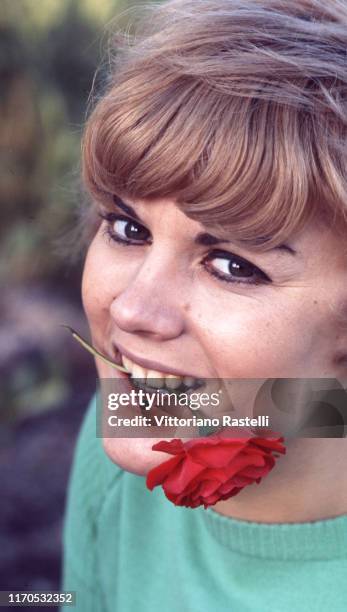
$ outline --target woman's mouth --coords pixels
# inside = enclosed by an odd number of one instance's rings
[[[151,425],[148,429],[140,427],[143,436],[153,435],[153,430],[157,436],[177,435],[177,425],[168,424],[162,425],[152,421],[156,418],[168,417],[190,418],[197,408],[191,408],[189,398],[192,392],[205,386],[206,381],[189,375],[173,373],[168,372],[169,368],[165,365],[165,371],[144,366],[146,359],[141,358],[141,364],[129,357],[129,351],[125,356],[121,351],[118,345],[112,344],[110,359],[116,364],[124,368],[126,372],[116,372],[115,381],[119,380],[120,386],[114,388],[119,392],[120,388],[123,392],[128,393],[130,398],[133,389],[137,393],[144,393],[144,397],[153,397],[149,408],[146,401],[139,401],[138,397],[127,407],[123,410],[125,417],[129,418],[135,413],[152,417]],[[191,437],[197,431],[195,426],[189,429]],[[186,399],[182,405],[181,400],[185,395]],[[186,437],[189,428],[185,428]]]
[[[133,385],[153,392],[154,389],[164,392],[188,393],[197,389],[203,386],[204,382],[200,379],[188,375],[172,373],[168,372],[168,368],[165,368],[165,371],[148,367],[145,367],[143,358],[141,364],[129,357],[129,352],[126,356],[116,345],[113,345],[114,353],[114,357],[119,365],[121,365],[126,369],[128,377],[130,378]]]
[[[119,381],[123,380],[127,387],[136,386],[143,392],[149,391],[150,395],[157,394],[161,395],[160,407],[152,403],[152,407],[159,417],[168,413],[162,400],[166,401],[171,395],[178,396],[183,392],[188,396],[191,391],[205,385],[204,381],[187,375],[179,375],[177,373],[170,373],[166,367],[165,371],[147,368],[145,361],[141,358],[142,364],[138,363],[129,357],[129,353],[125,356],[116,345],[112,344],[112,356],[109,355],[107,350],[103,353],[88,342],[69,326],[63,324],[72,334],[72,335],[86,350],[105,363],[118,371],[118,375],[110,378],[115,381]],[[146,402],[144,406],[141,400],[139,405],[135,399],[135,405],[132,404],[133,408],[141,411],[146,408]],[[175,405],[173,412],[174,414],[178,408],[179,413],[183,413],[187,411],[187,406]],[[127,394],[132,389],[123,389]],[[184,416],[184,414],[173,415],[176,416]],[[150,366],[154,362],[148,362]],[[157,402],[160,400],[158,395]],[[125,406],[130,405],[127,402]]]

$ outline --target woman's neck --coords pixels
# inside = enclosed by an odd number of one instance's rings
[[[254,484],[245,488],[240,494],[225,501],[218,502],[212,509],[219,513],[233,518],[257,522],[272,523],[304,522],[336,517],[347,513],[347,439],[328,438],[320,439],[301,438],[287,442],[287,455],[278,459],[272,472],[258,484]]]

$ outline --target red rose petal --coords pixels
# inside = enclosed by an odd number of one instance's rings
[[[280,454],[285,454],[286,450],[281,437],[265,438],[258,437],[237,439],[224,437],[219,434],[214,434],[206,438],[193,439],[183,444],[182,440],[161,441],[153,446],[153,450],[161,450],[174,456],[150,471],[147,476],[146,484],[151,491],[156,485],[162,485],[166,497],[176,505],[194,508],[203,505],[205,509],[221,500],[225,500],[237,494],[245,487],[255,482],[258,484],[273,468]]]
[[[195,461],[207,467],[222,467],[227,463],[233,460],[244,447],[246,445],[238,442],[234,444],[218,443],[214,446],[207,447],[202,445],[190,448],[187,451],[190,457]]]
[[[200,483],[197,493],[203,498],[207,498],[213,494],[218,490],[219,490],[219,483],[213,480],[205,480],[204,482]]]
[[[168,475],[165,482],[165,489],[173,493],[177,494],[186,488],[190,484],[192,480],[201,474],[205,469],[204,467],[199,464],[193,462],[189,456],[185,459],[186,460],[181,462],[178,468],[175,472]]]
[[[184,446],[182,440],[180,439],[173,439],[170,441],[163,440],[157,443],[152,446],[152,450],[156,450],[166,452],[170,454],[175,455],[182,453],[184,454],[185,452]]]
[[[148,472],[146,482],[147,487],[151,490],[156,486],[162,484],[168,475],[172,474],[174,470],[181,461],[181,457],[172,457],[172,458],[160,464]]]

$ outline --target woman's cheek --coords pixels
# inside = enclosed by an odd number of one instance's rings
[[[277,328],[278,324],[272,312],[264,312],[262,308],[255,309],[254,305],[250,305],[250,298],[233,295],[231,291],[227,297],[219,296],[219,299],[215,299],[209,295],[192,304],[190,312],[194,320],[192,326],[216,375],[221,378],[233,378],[254,377],[263,369],[264,358],[270,366],[278,355],[274,358],[276,351],[275,343],[278,339],[279,330]],[[272,329],[269,333],[269,323],[271,319]]]
[[[95,247],[96,236],[89,248],[85,259],[82,277],[81,291],[83,307],[90,324],[90,319],[95,311],[97,312],[99,308],[100,295],[102,296],[102,292],[100,293],[100,278],[98,279],[96,274],[97,264],[96,260],[97,250]]]
[[[243,378],[284,377],[290,374],[294,376],[301,370],[307,355],[307,348],[311,345],[310,334],[310,323],[304,320],[301,312],[295,307],[288,313],[284,314],[280,304],[268,304],[260,298],[255,306],[253,299],[229,293],[227,301],[220,300],[218,305],[212,300],[205,300],[196,305],[195,326],[205,353],[219,378]],[[201,304],[205,304],[203,310]],[[194,307],[190,310],[194,313]]]
[[[103,238],[97,235],[89,248],[85,261],[82,279],[82,301],[85,312],[93,333],[93,328],[97,332],[100,324],[101,330],[105,325],[105,319],[109,317],[109,310],[113,299],[117,292],[116,280],[119,278],[119,269],[109,257],[104,245],[99,241]]]

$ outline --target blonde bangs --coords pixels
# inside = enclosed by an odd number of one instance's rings
[[[108,93],[98,102],[87,123],[83,143],[83,173],[85,184],[95,200],[109,202],[115,194],[130,200],[172,198],[188,216],[234,240],[257,248],[270,248],[283,242],[314,216],[321,216],[330,223],[347,223],[347,194],[345,157],[346,123],[341,118],[343,105],[334,99],[328,80],[317,84],[307,73],[291,78],[290,84],[283,75],[275,90],[276,80],[274,76],[269,90],[266,83],[266,53],[262,65],[258,58],[258,76],[244,77],[245,88],[240,88],[240,57],[237,74],[231,75],[221,89],[210,75],[194,74],[187,61],[195,61],[191,54],[167,51],[167,33],[162,39],[162,53],[158,52],[158,35],[153,50],[147,40],[141,54],[141,44],[123,65],[119,65]],[[198,49],[194,50],[201,65],[201,31]],[[244,73],[247,74],[247,63],[244,57]],[[337,83],[335,75],[330,81]],[[187,64],[182,68],[184,57]]]

